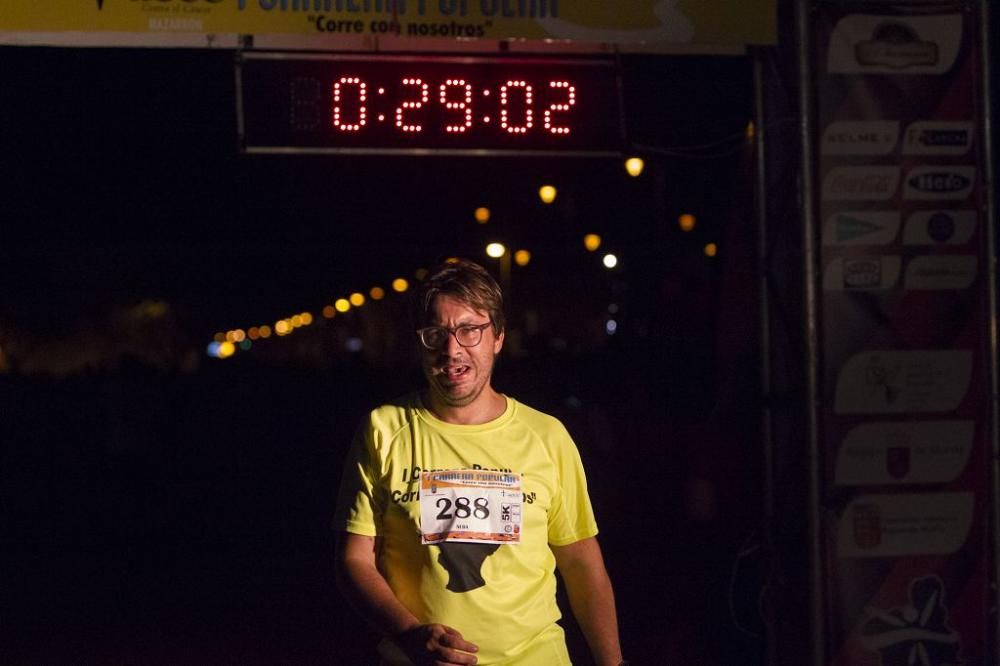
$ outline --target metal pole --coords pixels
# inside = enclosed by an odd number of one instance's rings
[[[774,447],[771,405],[773,391],[771,371],[771,335],[769,315],[770,310],[768,278],[768,217],[766,149],[768,138],[764,97],[763,51],[756,47],[753,51],[754,102],[755,200],[757,239],[757,269],[760,345],[760,387],[762,399],[760,430],[763,472],[762,505],[762,544],[768,548],[774,524]],[[767,640],[767,664],[777,665],[776,641]]]
[[[993,187],[994,183],[994,168],[992,110],[992,67],[991,63],[992,21],[988,0],[979,0],[981,49],[980,54],[982,101],[980,111],[982,118],[984,175],[982,184],[985,194],[985,225],[987,248],[987,280],[989,324],[991,403],[990,401],[992,470],[992,510],[993,516],[991,554],[993,560],[993,633],[992,649],[994,663],[1000,663],[1000,590],[997,585],[1000,581],[1000,489],[1000,424],[998,420],[998,399],[1000,395],[998,375],[997,268],[995,221],[996,223],[996,205]]]
[[[799,123],[801,159],[800,187],[801,199],[804,297],[807,386],[807,425],[808,433],[807,452],[808,495],[809,585],[810,663],[816,666],[824,666],[826,641],[823,608],[823,584],[820,488],[820,459],[818,426],[819,376],[818,300],[816,278],[817,253],[815,241],[816,221],[813,164],[814,109],[811,65],[813,61],[810,36],[810,0],[798,0],[795,4],[796,40],[798,68]]]

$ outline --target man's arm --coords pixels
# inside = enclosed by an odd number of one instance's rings
[[[405,607],[401,604],[376,566],[376,543],[373,537],[344,532],[338,538],[336,559],[338,584],[344,594],[367,621],[378,631],[392,638],[415,664],[435,663],[464,665],[477,663],[476,657],[470,653],[478,650],[477,646],[464,640],[457,630],[442,624],[423,624]]]
[[[622,654],[619,641],[614,595],[597,539],[592,537],[564,546],[551,546],[556,559],[558,569],[564,581],[573,614],[582,630],[598,666],[616,666],[622,662]]]

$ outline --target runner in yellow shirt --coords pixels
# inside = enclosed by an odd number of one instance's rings
[[[343,590],[363,616],[386,637],[378,647],[384,665],[458,664],[556,666],[570,664],[555,596],[555,568],[560,571],[575,616],[599,666],[622,665],[613,593],[596,538],[597,531],[580,457],[561,422],[492,389],[492,365],[504,342],[504,321],[500,288],[483,268],[469,261],[452,261],[433,271],[417,295],[426,389],[375,409],[358,430],[341,484],[335,528],[342,531],[337,551],[338,579]]]

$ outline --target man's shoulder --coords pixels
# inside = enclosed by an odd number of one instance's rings
[[[561,435],[566,434],[566,429],[562,422],[556,417],[519,401],[514,400],[515,406],[515,418],[520,422],[540,434],[554,434]]]
[[[365,423],[369,428],[389,433],[397,431],[413,420],[421,404],[418,393],[412,392],[377,406],[368,413]]]

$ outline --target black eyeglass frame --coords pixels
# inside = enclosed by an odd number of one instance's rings
[[[430,326],[417,329],[416,333],[423,347],[428,350],[433,351],[438,351],[444,348],[447,344],[447,337],[442,339],[442,344],[436,346],[432,346],[427,343],[424,338],[425,332],[435,330],[442,330],[455,337],[458,344],[464,348],[469,348],[478,346],[482,341],[482,334],[485,329],[493,325],[492,320],[485,323],[477,325],[471,324],[461,324],[453,328],[442,326]],[[457,332],[462,329],[469,330],[475,329],[479,332],[479,336],[476,342],[471,344],[464,344],[459,338]]]

